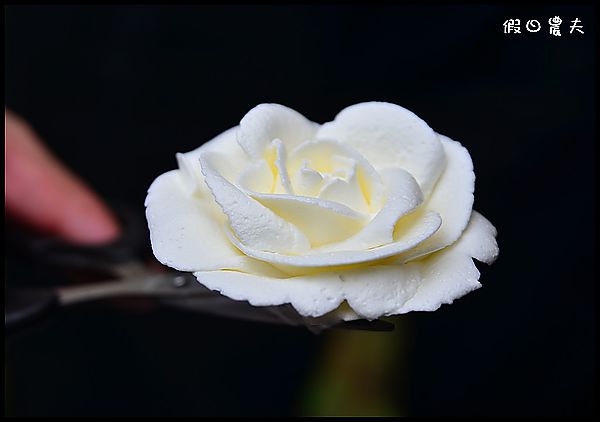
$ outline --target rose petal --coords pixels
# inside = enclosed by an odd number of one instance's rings
[[[202,187],[204,184],[203,176],[201,172],[199,163],[192,160],[182,153],[176,153],[176,158],[182,179],[188,191],[190,196],[202,195],[205,191]]]
[[[277,104],[260,104],[248,112],[240,122],[240,128],[237,134],[237,139],[239,144],[251,159],[261,159],[268,145],[275,139],[279,139],[289,148],[293,148],[306,140],[313,139],[315,133],[319,125],[310,121],[299,113],[287,107]]]
[[[199,157],[202,152],[207,152],[218,153],[227,159],[219,160],[222,164],[217,169],[229,180],[235,180],[239,172],[246,167],[248,161],[246,155],[237,142],[236,133],[240,127],[236,126],[227,130],[194,150],[182,154],[189,165],[190,173],[196,174],[197,179],[201,181],[199,189],[207,195],[212,196],[209,189],[204,182],[204,176],[201,171]]]
[[[359,152],[375,167],[379,169],[387,167],[401,167],[413,175],[426,195],[428,194],[444,168],[444,153],[441,145],[435,133],[424,121],[408,110],[397,105],[383,102],[367,102],[350,106],[340,112],[333,121],[322,125],[316,135],[317,139],[334,139],[346,145],[350,145]]]
[[[274,139],[271,144],[271,149],[273,153],[272,159],[271,156],[268,161],[270,162],[273,169],[275,184],[273,191],[273,193],[285,193],[293,195],[294,193],[287,170],[287,154],[285,146],[280,139]]]
[[[270,166],[265,159],[251,163],[247,165],[238,178],[237,185],[244,189],[259,192],[272,192],[274,188],[274,177]]]
[[[471,215],[474,198],[473,194],[474,190],[475,177],[471,158],[468,152],[461,144],[442,135],[439,135],[446,154],[447,163],[444,171],[439,179],[427,201],[423,204],[423,208],[437,212],[442,216],[442,226],[433,236],[399,258],[405,261],[415,259],[432,252],[450,245],[458,239],[467,225]]]
[[[497,230],[492,223],[477,211],[473,211],[467,228],[463,234],[459,248],[479,261],[490,265],[495,262],[499,253],[499,249],[496,238],[497,234]]]
[[[284,220],[255,200],[249,197],[228,181],[218,172],[214,163],[216,155],[208,153],[201,153],[200,161],[205,180],[216,200],[228,218],[229,225],[239,239],[251,247],[260,250],[275,252],[298,253],[306,253],[310,248],[310,243],[301,231],[294,225]]]
[[[211,195],[208,199],[190,197],[182,173],[176,169],[158,177],[151,185],[145,202],[147,219],[149,224],[151,245],[155,256],[163,264],[181,271],[215,270],[226,269],[250,272],[277,277],[283,275],[280,271],[269,265],[243,255],[229,240],[223,231],[224,217]]]
[[[248,191],[246,193],[289,223],[299,228],[309,240],[312,248],[325,244],[339,241],[353,235],[363,228],[368,221],[368,216],[357,212],[341,204],[316,198],[278,194],[261,194],[256,192]]]
[[[252,274],[224,271],[217,272],[195,272],[198,281],[209,289],[218,291],[222,294],[236,300],[246,300],[254,306],[272,306],[290,303],[301,315],[317,317],[337,309],[343,299],[342,280],[334,273],[325,273],[281,279],[259,276]]]
[[[346,206],[360,213],[367,214],[369,213],[369,207],[363,194],[360,185],[356,172],[354,170],[346,181],[340,178],[333,178],[325,184],[318,194],[319,199],[335,202]]]
[[[263,193],[281,193],[294,194],[288,173],[286,164],[287,158],[286,150],[281,140],[275,139],[270,144],[265,154],[265,158],[248,164],[237,179],[237,185],[248,190]]]
[[[418,261],[413,263],[421,265],[422,280],[416,293],[397,313],[403,313],[414,311],[435,311],[443,304],[450,304],[456,299],[480,287],[479,279],[480,274],[473,262],[473,258],[491,264],[496,258],[498,254],[498,247],[495,239],[496,230],[492,224],[479,213],[473,211],[469,224],[458,242],[433,254],[422,261]]]
[[[421,281],[421,275],[417,265],[408,264],[393,266],[373,266],[359,270],[350,271],[341,273],[340,276],[344,282],[344,296],[353,310],[363,318],[370,320],[376,319],[382,316],[397,314],[399,309],[414,295]]]
[[[304,255],[288,255],[260,250],[246,245],[231,232],[227,232],[230,239],[242,252],[249,256],[272,264],[295,267],[317,267],[340,266],[376,261],[396,255],[412,248],[429,237],[440,227],[441,219],[437,213],[426,211],[425,215],[404,231],[402,237],[394,242],[380,247],[365,250],[349,251],[320,252],[316,250],[307,251]]]
[[[422,193],[415,179],[404,170],[389,168],[380,172],[386,188],[386,201],[380,212],[358,233],[345,241],[322,248],[321,251],[362,250],[385,245],[394,242],[394,235],[396,224],[400,218],[414,210],[423,200]]]
[[[299,195],[313,197],[317,196],[323,183],[323,178],[320,173],[308,167],[308,161],[304,161],[301,167],[295,172],[295,176],[293,179],[293,185],[295,192]]]

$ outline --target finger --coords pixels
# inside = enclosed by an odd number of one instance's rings
[[[113,240],[119,234],[119,228],[115,218],[109,209],[91,189],[79,178],[64,166],[44,145],[29,125],[13,113],[5,109],[5,199],[6,213],[40,230],[54,234],[74,242],[87,244],[102,243]]]

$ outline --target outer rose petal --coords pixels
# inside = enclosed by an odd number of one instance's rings
[[[307,140],[312,139],[319,125],[307,119],[299,113],[287,107],[277,104],[260,104],[248,112],[240,122],[240,129],[237,134],[238,143],[251,158],[255,160],[263,158],[266,147],[275,139],[280,139],[287,148],[291,149]]]
[[[468,152],[461,144],[442,135],[439,135],[446,154],[446,167],[434,188],[428,200],[423,204],[423,208],[438,212],[442,218],[442,225],[436,233],[413,249],[398,257],[403,262],[417,258],[450,245],[458,239],[467,225],[471,216],[474,199],[473,195],[475,179],[472,160]]]
[[[421,265],[422,280],[416,293],[397,313],[406,313],[412,311],[435,311],[443,304],[450,304],[456,299],[480,287],[479,278],[480,274],[473,262],[472,258],[490,264],[494,262],[498,254],[498,247],[495,237],[497,232],[494,226],[478,212],[473,211],[469,224],[458,242],[428,257],[425,260],[413,263]]]
[[[318,317],[335,310],[345,299],[356,314],[368,319],[419,310],[432,311],[440,307],[442,303],[449,303],[479,286],[479,273],[473,263],[472,256],[491,264],[497,255],[498,249],[495,240],[496,231],[492,225],[478,213],[474,212],[471,222],[458,242],[420,262],[404,264],[374,266],[337,273],[328,272],[282,279],[227,271],[210,271],[193,273],[203,285],[236,300],[246,300],[257,306],[274,306],[290,303],[303,316]]]
[[[301,276],[282,279],[258,276],[253,274],[225,271],[213,271],[209,272],[195,272],[194,274],[200,282],[211,290],[215,290],[235,300],[246,300],[251,304],[257,306],[268,306],[289,303],[302,315],[315,317],[323,315],[337,308],[343,299],[342,281],[336,273],[321,273],[313,275]]]
[[[237,173],[241,171],[247,164],[247,157],[237,142],[236,135],[239,127],[237,126],[229,129],[197,148],[189,152],[181,154],[183,157],[178,157],[178,162],[184,162],[185,169],[184,170],[185,176],[189,178],[185,183],[191,188],[195,187],[197,191],[205,195],[213,196],[204,182],[204,177],[201,171],[199,159],[201,153],[209,151],[220,154],[226,158],[227,166],[223,166],[219,167],[220,172],[229,180],[235,180]]]
[[[419,184],[423,192],[427,195],[435,183],[444,168],[444,154],[443,149],[434,131],[421,119],[413,113],[398,105],[382,102],[367,102],[350,106],[340,112],[333,121],[322,125],[317,132],[317,139],[334,139],[344,144],[348,144],[360,152],[376,168],[380,170],[386,167],[401,167],[413,175]]]
[[[236,141],[237,126],[226,131],[194,150],[177,156],[181,168],[162,174],[151,185],[145,200],[146,214],[149,224],[151,241],[154,254],[161,263],[182,271],[193,271],[210,268],[228,267],[243,256],[229,241],[220,227],[214,223],[219,217],[218,210],[204,181],[198,158],[202,150],[220,151],[228,154],[234,160],[243,159],[244,154]],[[190,194],[198,192],[199,198],[195,198]],[[213,239],[210,243],[202,239]]]
[[[271,266],[243,255],[231,243],[223,231],[224,218],[213,199],[192,198],[183,179],[183,173],[178,170],[173,170],[158,177],[149,188],[149,192],[145,202],[147,219],[149,223],[151,244],[155,256],[161,263],[181,271],[232,269],[240,271],[251,271],[273,276],[280,276],[280,272]]]
[[[349,271],[339,275],[345,283],[344,288],[344,296],[352,309],[360,316],[370,320],[398,313],[398,308],[414,295],[421,280],[421,275],[416,265],[408,264],[397,266],[389,266],[385,265],[368,267],[361,270]]]

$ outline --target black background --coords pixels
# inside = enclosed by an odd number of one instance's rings
[[[176,167],[175,153],[189,151],[235,124],[256,104],[272,101],[292,107],[318,123],[331,120],[340,109],[357,102],[374,100],[394,102],[416,113],[435,130],[463,143],[473,158],[476,175],[475,207],[499,229],[500,258],[491,268],[482,268],[483,288],[434,313],[415,313],[402,317],[413,329],[409,376],[409,415],[584,415],[595,410],[594,236],[596,232],[595,163],[596,18],[591,6],[562,7],[537,5],[522,7],[494,6],[356,6],[114,6],[108,7],[6,6],[5,103],[25,117],[58,155],[105,197],[127,201],[142,213],[146,190],[157,175]],[[315,336],[303,330],[215,319],[168,310],[140,313],[99,304],[68,310],[37,329],[8,340],[6,361],[8,413],[18,415],[124,414],[267,415],[297,413],[297,394],[327,335]],[[507,18],[536,19],[543,23],[540,33],[502,34],[502,24]],[[9,282],[17,282],[32,271],[10,252],[7,256]],[[563,17],[562,38],[548,35],[547,19],[556,15]],[[569,21],[579,17],[586,34],[568,34]]]

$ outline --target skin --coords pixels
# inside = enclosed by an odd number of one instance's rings
[[[58,236],[68,241],[80,244],[101,244],[115,240],[119,233],[119,227],[116,219],[110,210],[85,182],[72,172],[54,156],[27,122],[9,110],[5,110],[5,202],[6,214],[42,232]]]

